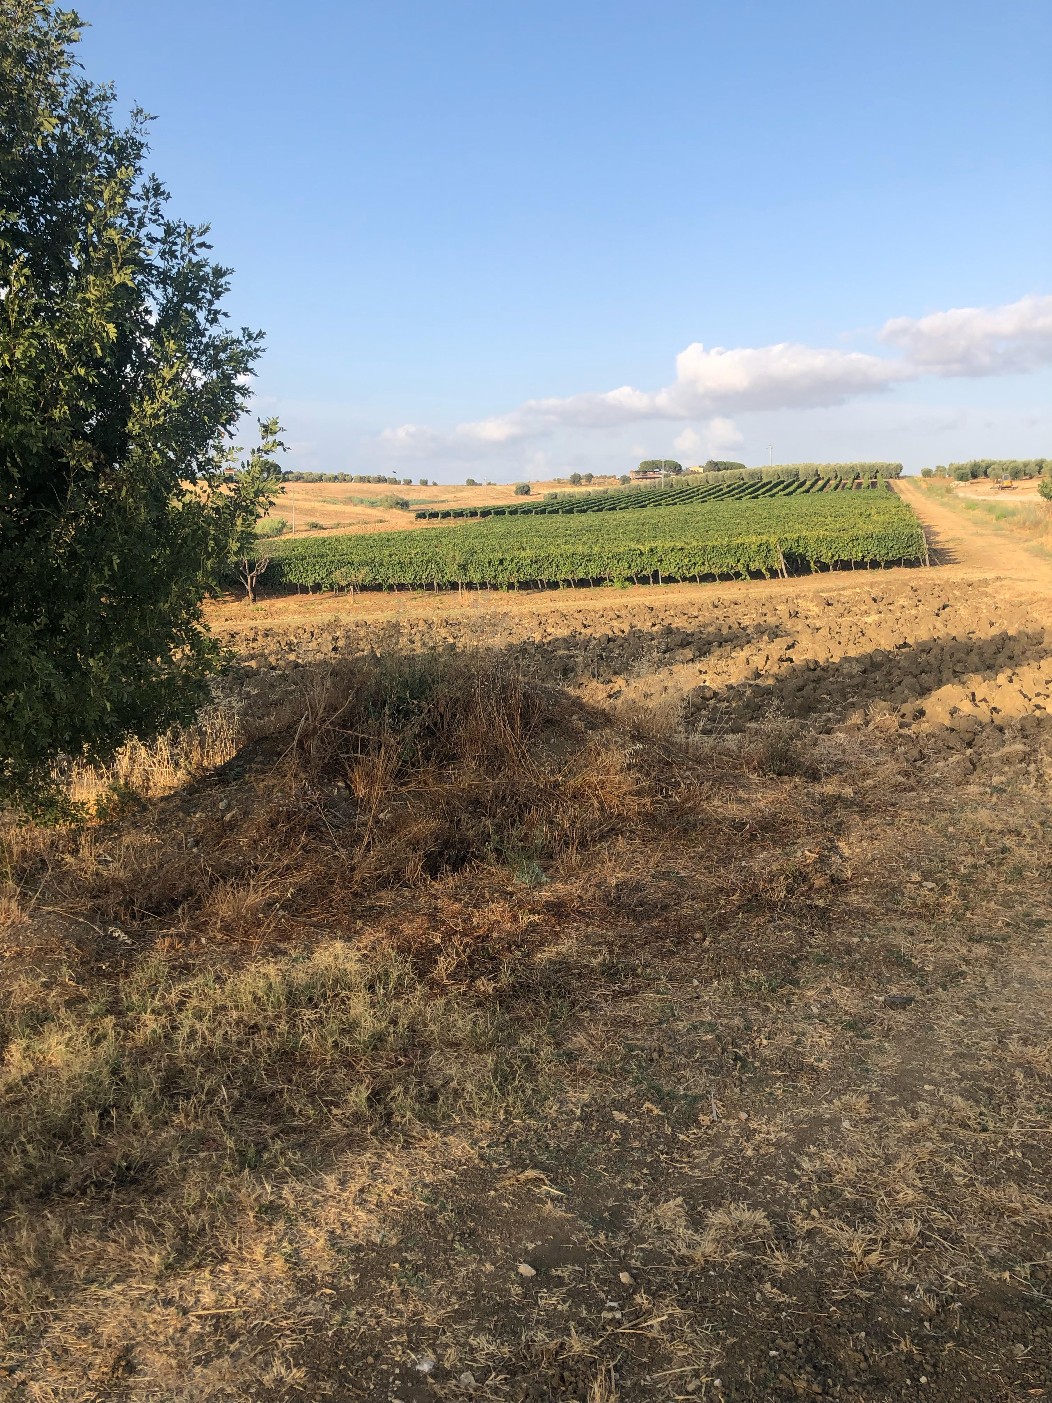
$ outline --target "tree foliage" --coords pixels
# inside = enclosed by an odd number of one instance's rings
[[[230,541],[230,554],[237,563],[239,577],[246,590],[249,602],[255,603],[258,581],[269,566],[269,557],[258,549],[258,521],[267,515],[277,496],[284,491],[282,471],[276,454],[285,448],[279,437],[281,430],[277,418],[259,420],[260,444],[254,447],[239,466],[229,474],[223,505],[229,516],[228,537]]]
[[[677,475],[683,472],[683,467],[677,460],[642,460],[635,471],[639,474],[647,474],[656,473]]]
[[[1040,458],[1025,460],[973,460],[962,463],[950,463],[946,470],[950,476],[959,481],[975,480],[983,477],[1016,480],[1052,473],[1052,460]]]
[[[210,260],[207,227],[172,218],[164,185],[145,172],[147,115],[137,110],[126,127],[117,124],[113,90],[84,79],[73,54],[82,23],[44,0],[0,0],[0,560],[0,798],[31,802],[47,792],[50,767],[61,755],[105,755],[130,734],[146,736],[190,715],[218,653],[201,622],[201,601],[243,537],[248,498],[237,486],[231,435],[249,399],[251,370],[262,346],[260,333],[228,328],[222,307],[230,271]]]

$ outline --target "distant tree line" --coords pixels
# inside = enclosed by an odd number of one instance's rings
[[[868,480],[901,476],[903,464],[899,463],[861,463],[805,463],[778,465],[762,468],[727,468],[722,470],[722,481],[790,481],[817,477],[847,480]]]
[[[934,469],[922,470],[922,475],[948,477],[958,481],[966,481],[984,478],[1018,480],[1041,476],[1052,476],[1052,460],[1045,458],[1037,458],[1028,460],[989,460],[983,459],[938,466]]]
[[[804,462],[778,465],[762,470],[768,472],[794,470],[803,476],[876,477],[899,477],[903,470],[903,463],[859,461],[826,463]]]
[[[395,475],[371,474],[350,474],[346,472],[337,472],[333,473],[286,470],[281,474],[284,482],[352,483],[359,484],[408,485]],[[428,485],[426,480],[421,479],[421,485]]]

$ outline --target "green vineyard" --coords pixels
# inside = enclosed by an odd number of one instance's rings
[[[667,484],[640,484],[581,493],[553,493],[536,502],[422,510],[415,512],[417,520],[484,518],[510,516],[574,515],[726,501],[764,500],[781,497],[876,489],[897,465],[862,464],[855,467],[837,465],[820,472],[815,465],[804,465],[806,471],[795,468],[756,469],[676,479]]]
[[[622,510],[581,513],[528,513],[471,524],[392,532],[292,539],[268,546],[267,586],[328,589],[492,587],[510,588],[609,583],[619,584],[785,575],[846,566],[878,566],[925,560],[926,552],[922,529],[905,503],[883,483],[863,490],[814,491],[804,481],[795,492],[730,494],[654,506],[645,511]]]

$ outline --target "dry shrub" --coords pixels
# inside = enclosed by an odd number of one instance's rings
[[[294,724],[289,719],[240,754],[236,774],[195,782],[120,820],[52,831],[45,846],[24,838],[7,852],[12,877],[3,912],[20,919],[19,892],[39,894],[38,911],[73,919],[100,940],[115,971],[92,998],[13,998],[0,1022],[5,1058],[0,1079],[0,1179],[16,1196],[97,1193],[147,1183],[154,1192],[202,1175],[214,1179],[262,1163],[280,1171],[353,1131],[463,1111],[475,1115],[537,1095],[551,1026],[569,1007],[564,977],[505,957],[522,926],[499,889],[547,882],[549,869],[608,838],[649,831],[684,808],[685,769],[565,696],[479,658],[394,656],[343,664],[314,680]],[[489,915],[462,924],[417,959],[412,911],[399,924],[379,919],[375,939],[362,918],[408,885],[448,879],[471,866],[498,878]],[[156,752],[156,764],[128,748],[123,779],[163,789],[229,749],[235,732],[219,727]],[[445,943],[457,945],[453,966],[472,942],[482,951],[478,981],[452,991]],[[171,950],[162,957],[150,934]]]
[[[3,837],[9,881],[0,894],[19,900],[46,880],[49,901],[101,924],[164,924],[166,931],[250,944],[269,938],[283,916],[322,922],[338,933],[361,901],[376,894],[495,864],[530,887],[547,883],[553,867],[611,839],[668,831],[683,838],[705,813],[702,798],[712,766],[673,740],[651,738],[483,655],[394,653],[338,663],[279,700],[268,722],[254,720],[255,736],[219,780],[208,768],[231,759],[240,729],[223,710],[211,714],[194,730],[148,747],[129,745],[109,772],[76,771],[70,793],[96,807],[96,826],[46,830],[10,823]],[[153,802],[114,822],[106,798],[131,792]]]
[[[783,777],[819,778],[821,772],[814,753],[813,741],[799,722],[783,718],[772,718],[753,728],[743,748],[743,760],[756,774]]]
[[[342,921],[364,896],[492,864],[509,869],[529,886],[545,882],[547,868],[616,832],[639,831],[658,808],[683,807],[683,766],[659,762],[630,736],[562,693],[477,657],[395,655],[339,665],[313,683],[298,721],[268,738],[270,760],[231,799],[225,822],[201,825],[198,851],[210,874],[209,904],[217,910],[216,883],[230,881],[257,894],[261,920],[268,901],[313,920]],[[171,883],[157,871],[163,855],[154,852],[144,882],[152,892]]]

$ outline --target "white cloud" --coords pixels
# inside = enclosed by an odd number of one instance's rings
[[[705,440],[700,431],[693,427],[688,427],[679,434],[673,441],[673,447],[675,451],[684,457],[689,458],[695,457],[700,458],[705,446]]]
[[[694,343],[676,357],[676,380],[669,386],[650,393],[626,386],[614,390],[527,401],[509,413],[462,424],[445,434],[412,423],[383,431],[380,444],[395,455],[414,456],[442,452],[468,457],[550,434],[558,429],[606,429],[643,420],[686,420],[729,408],[745,410],[825,407],[845,402],[859,394],[885,390],[904,376],[898,361],[855,352],[815,349],[786,343],[755,349],[724,350]]]
[[[707,348],[697,341],[678,354],[673,383],[652,392],[624,386],[613,390],[531,400],[506,413],[464,423],[447,432],[407,423],[380,434],[380,448],[395,457],[428,457],[438,454],[471,460],[564,430],[610,429],[642,421],[683,421],[711,416],[708,433],[719,435],[718,425],[731,425],[728,413],[831,408],[924,377],[986,376],[1019,373],[1052,363],[1052,297],[1031,296],[996,309],[960,308],[913,319],[893,318],[880,331],[880,341],[901,351],[897,356],[818,348],[787,342],[755,348]],[[737,446],[740,436],[711,443],[710,452]],[[689,428],[676,440],[678,451],[690,452],[688,434]]]
[[[988,376],[1027,372],[1052,362],[1052,296],[1030,295],[1014,303],[994,308],[957,308],[916,319],[897,318],[887,321],[880,334],[881,340],[902,349],[915,374],[943,376]]]
[[[717,456],[742,446],[745,438],[731,419],[724,417],[715,417],[702,428],[688,426],[673,441],[673,448],[686,458],[698,461]]]
[[[760,348],[708,349],[695,342],[676,357],[676,384],[654,397],[676,417],[720,410],[765,410],[825,407],[841,403],[860,394],[885,390],[905,376],[900,362],[863,353],[816,349],[787,342]]]

